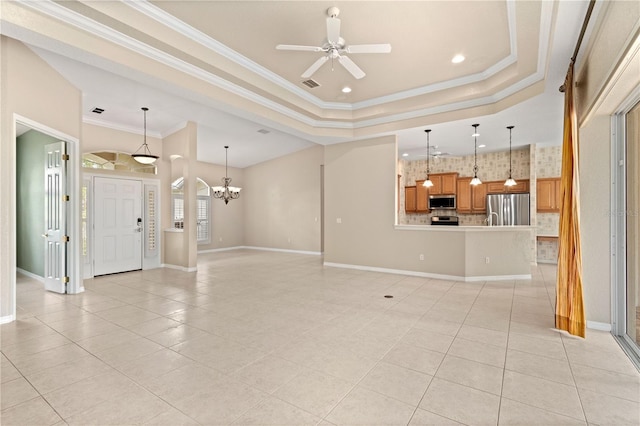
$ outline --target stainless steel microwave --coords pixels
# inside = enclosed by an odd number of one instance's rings
[[[456,195],[429,195],[428,206],[430,210],[439,209],[447,209],[456,210]]]

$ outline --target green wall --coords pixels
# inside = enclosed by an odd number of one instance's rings
[[[16,194],[17,202],[16,206],[17,228],[16,236],[17,252],[17,267],[41,277],[44,277],[44,240],[41,236],[44,232],[44,212],[45,208],[44,199],[44,146],[59,140],[34,130],[30,130],[17,138]]]

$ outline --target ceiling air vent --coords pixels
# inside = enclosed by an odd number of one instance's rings
[[[302,81],[302,84],[312,89],[320,86],[321,85],[312,79],[309,79],[307,80]]]
[[[270,131],[266,129],[262,128],[262,129],[257,130],[257,132],[262,134],[266,134],[270,133]]]
[[[104,112],[104,109],[96,107],[91,111],[94,113],[100,114]]]

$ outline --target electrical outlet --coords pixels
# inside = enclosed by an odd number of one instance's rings
[[[490,257],[485,257],[485,263],[488,264],[490,263]]]
[[[420,254],[419,256],[419,260],[422,261],[424,261],[424,254]]]
[[[342,223],[342,219],[340,218],[336,218],[336,223],[340,224]]]
[[[223,238],[221,237],[219,237],[219,242],[222,242],[223,240]]]

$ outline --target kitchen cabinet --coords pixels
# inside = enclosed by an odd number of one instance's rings
[[[508,187],[504,185],[504,181],[494,181],[486,182],[488,194],[505,193],[524,193],[529,192],[529,180],[522,179],[517,181],[515,186]]]
[[[458,173],[442,173],[440,174],[434,174],[428,175],[434,185],[428,190],[430,195],[456,195]]]
[[[486,214],[486,204],[487,186],[485,183],[475,186],[470,185],[472,178],[470,177],[466,177],[464,178],[457,178],[457,195],[456,199],[457,205],[457,213],[473,213]]]
[[[423,184],[424,180],[416,180],[416,213],[429,213],[428,204],[428,197],[430,192],[430,188],[424,187]]]
[[[416,186],[406,186],[405,189],[405,212],[412,213],[416,212],[416,190],[417,192]]]
[[[536,180],[537,212],[546,213],[560,213],[561,195],[561,191],[560,178],[542,178]]]

